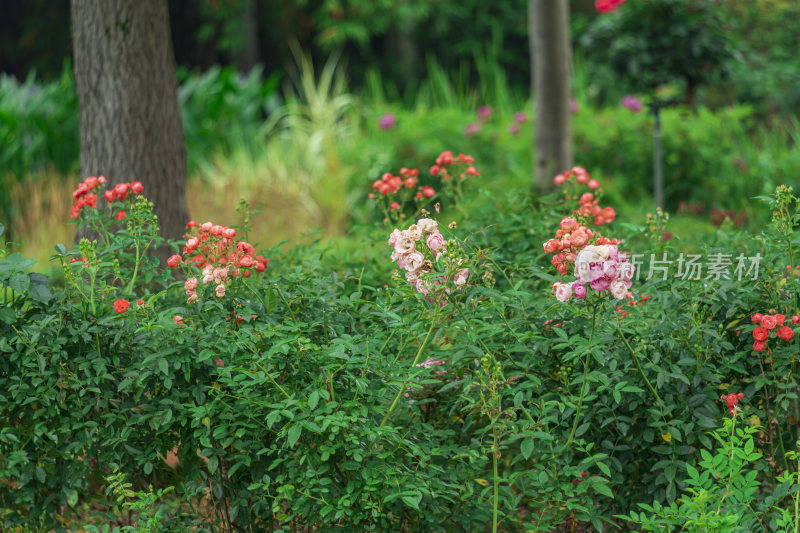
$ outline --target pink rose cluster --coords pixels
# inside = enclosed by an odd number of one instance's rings
[[[587,287],[600,293],[608,291],[614,299],[622,299],[626,297],[631,286],[634,272],[634,267],[628,260],[625,254],[619,251],[616,245],[606,244],[602,245],[588,245],[579,252],[575,260],[575,268],[574,272],[576,280],[570,284],[558,282],[553,286],[557,300],[564,302],[568,301],[574,296],[579,300],[585,298],[588,291]]]
[[[391,258],[398,266],[406,271],[405,278],[417,291],[423,293],[425,296],[447,281],[444,275],[437,278],[424,278],[423,275],[433,271],[433,263],[441,258],[447,250],[447,243],[438,228],[438,224],[434,219],[422,218],[405,230],[394,229],[388,238],[388,245],[393,248]],[[465,268],[457,271],[452,281],[455,286],[462,286],[466,284],[470,269]],[[449,293],[449,288],[444,289]]]

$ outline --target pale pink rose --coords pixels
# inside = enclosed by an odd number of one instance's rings
[[[407,231],[412,238],[416,241],[420,240],[422,236],[422,230],[416,224],[412,224],[408,229]]]
[[[193,291],[192,290],[192,294],[188,296],[187,303],[190,304],[191,304],[195,302],[199,299],[197,293]]]
[[[435,220],[427,218],[423,218],[418,220],[417,225],[423,234],[428,234],[436,232],[438,229],[438,224]]]
[[[184,286],[187,291],[195,290],[196,289],[198,285],[198,281],[196,277],[191,277],[186,280]]]
[[[214,281],[219,284],[226,280],[228,276],[227,267],[223,268],[215,268],[212,274]]]
[[[586,286],[576,282],[572,284],[573,288],[573,293],[577,300],[581,300],[585,298],[587,293]]]
[[[225,295],[226,290],[225,285],[221,284],[220,284],[218,285],[217,285],[215,293],[218,298],[223,298]]]
[[[208,275],[203,276],[202,280],[204,284],[207,284],[212,282],[214,278],[213,277],[211,274],[206,274]]]
[[[194,250],[199,244],[199,240],[196,238],[189,238],[186,242],[186,248],[190,250]]]
[[[558,301],[563,302],[569,301],[572,296],[573,290],[571,285],[564,283],[558,282],[554,285],[555,291],[555,295]]]
[[[236,235],[236,230],[232,228],[227,228],[222,231],[222,236],[228,239],[233,239]]]
[[[445,252],[445,241],[442,235],[438,231],[427,236],[426,243],[429,248],[434,254],[438,256],[440,249]]]
[[[430,285],[427,281],[420,278],[416,280],[415,287],[416,285],[416,290],[426,296],[430,293],[429,292]]]
[[[416,285],[416,284],[419,279],[419,271],[415,270],[413,271],[407,271],[405,275],[407,281],[412,285]]]
[[[460,286],[466,284],[467,279],[469,274],[469,269],[461,269],[456,275],[454,279],[454,285]]]
[[[610,259],[602,264],[602,270],[605,276],[614,281],[618,276],[619,271],[617,261]]]
[[[401,233],[402,232],[398,229],[394,229],[390,235],[388,241],[388,245],[392,247],[394,247],[396,243],[397,239]]]
[[[423,255],[418,251],[414,251],[410,253],[403,256],[402,259],[406,270],[413,271],[417,271],[424,265],[425,259]]]
[[[409,253],[415,250],[415,241],[411,235],[407,231],[403,231],[397,236],[394,247],[396,252],[401,255]]]
[[[628,290],[628,286],[625,281],[617,279],[612,281],[609,286],[609,290],[612,296],[616,299],[621,299],[625,298]]]
[[[600,276],[602,276],[602,265],[608,258],[610,250],[604,246],[589,245],[583,248],[579,253],[575,260],[575,277],[580,281],[584,283],[592,282]]]
[[[203,232],[210,232],[210,231],[213,226],[214,225],[210,222],[206,222],[201,225],[200,230]]]
[[[203,276],[207,276],[212,275],[214,269],[212,265],[206,264],[203,268],[202,272]]]
[[[619,270],[617,278],[625,281],[630,282],[634,274],[634,268],[633,263],[625,262],[618,265],[618,270]]]

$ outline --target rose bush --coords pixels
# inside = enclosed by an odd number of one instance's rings
[[[790,189],[781,187],[770,200],[774,223],[759,236],[721,228],[708,251],[761,256],[758,279],[717,276],[700,278],[650,276],[652,268],[634,261],[642,254],[680,253],[675,240],[651,239],[645,221],[622,224],[611,206],[600,207],[601,185],[574,168],[558,193],[537,202],[521,201],[517,192],[453,221],[422,211],[393,230],[365,227],[359,237],[370,243],[363,253],[343,253],[315,244],[290,249],[259,250],[248,241],[249,219],[189,225],[183,241],[171,243],[174,253],[163,266],[148,252],[162,244],[153,210],[134,181],[104,197],[101,178],[83,180],[74,199],[84,199],[76,218],[97,236],[70,249],[58,244],[53,258],[63,269],[63,279],[52,281],[29,270],[32,262],[6,250],[0,259],[0,516],[6,529],[41,522],[43,528],[69,529],[109,520],[119,503],[106,497],[106,484],[136,511],[130,521],[156,516],[165,529],[290,531],[305,527],[328,531],[575,531],[696,521],[687,489],[701,487],[726,514],[718,519],[753,532],[787,523],[794,467],[788,460],[798,436],[797,344],[798,288],[793,259],[798,204]],[[740,453],[745,457],[722,473],[710,454]],[[658,517],[653,502],[673,507],[687,519]],[[454,156],[442,153],[440,169],[456,180]],[[457,200],[455,189],[444,188],[443,202]],[[472,162],[461,156],[466,182]],[[121,475],[134,489],[120,490]]]

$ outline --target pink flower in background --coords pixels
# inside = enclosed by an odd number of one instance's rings
[[[392,113],[386,113],[379,118],[378,123],[378,127],[383,130],[388,130],[392,128],[396,123],[396,116]]]
[[[595,9],[600,13],[610,13],[614,11],[626,1],[624,0],[595,0]]]
[[[491,107],[487,105],[482,105],[484,106],[479,107],[477,111],[478,116],[481,121],[486,121],[491,116],[493,111]]]
[[[621,105],[635,113],[639,113],[643,108],[643,104],[641,100],[631,95],[625,95],[621,101]]]
[[[516,123],[511,123],[508,127],[508,132],[515,136],[519,134],[520,129],[518,124]]]
[[[514,121],[521,124],[521,123],[525,123],[527,121],[527,117],[525,113],[523,111],[519,111],[515,113],[513,117]]]
[[[477,133],[481,130],[481,124],[477,122],[474,122],[469,124],[465,127],[464,134],[465,136],[469,137]]]
[[[576,113],[580,110],[580,106],[577,100],[573,97],[571,97],[569,103],[569,108],[571,113]]]

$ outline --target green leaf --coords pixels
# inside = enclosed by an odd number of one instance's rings
[[[535,446],[535,442],[533,438],[527,438],[522,441],[520,446],[521,452],[523,456],[527,459],[531,456],[534,450]]]
[[[401,498],[407,505],[419,511],[419,504],[422,499],[422,494],[418,492],[408,495],[403,495]]]
[[[287,442],[290,447],[293,447],[298,441],[302,431],[302,426],[299,424],[294,424],[290,429],[288,433],[288,438]]]
[[[614,497],[612,492],[605,479],[597,477],[592,477],[592,486],[596,492],[613,499]]]
[[[320,398],[318,391],[313,391],[309,396],[308,401],[308,405],[311,410],[314,410],[318,403]]]
[[[10,307],[0,307],[0,321],[4,322],[4,323],[9,325],[13,324],[16,320],[16,313],[14,309]]]
[[[66,488],[65,492],[67,504],[71,507],[75,507],[78,501],[78,493],[76,489],[72,488]]]
[[[15,272],[11,277],[9,283],[10,287],[16,292],[22,294],[26,292],[28,288],[30,283],[30,279],[27,273],[21,272]]]
[[[168,375],[168,364],[166,360],[167,359],[161,358],[163,359],[159,359],[158,364],[159,369],[164,375]]]

